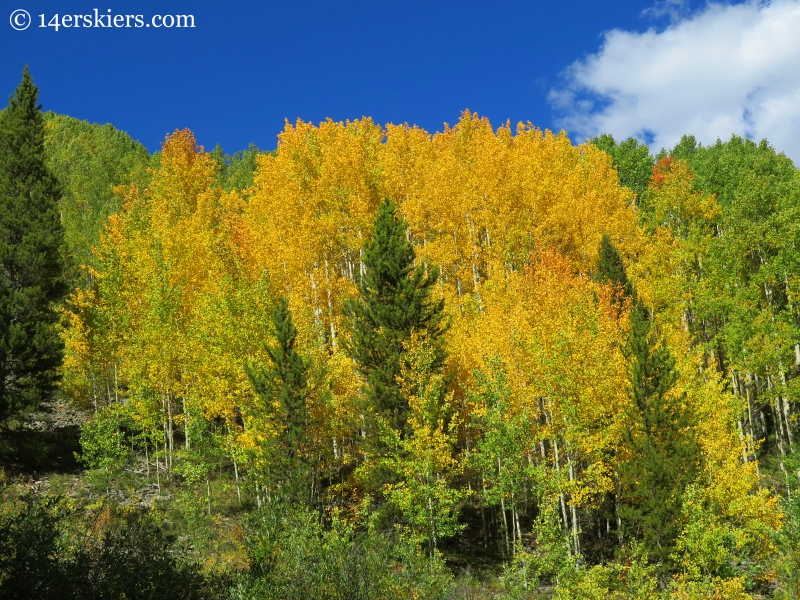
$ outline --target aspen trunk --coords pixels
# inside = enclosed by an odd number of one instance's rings
[[[784,422],[789,449],[789,453],[793,452],[793,444],[794,442],[790,419],[791,415],[791,410],[788,398],[785,393],[781,393],[778,397],[779,408]],[[787,383],[785,373],[781,370],[782,392],[786,391]]]
[[[319,301],[317,285],[312,271],[309,275],[312,290],[313,294],[313,301],[315,320],[315,325],[320,327],[321,323],[321,318],[322,310],[319,305]]]
[[[501,494],[501,510],[503,521],[503,527],[505,543],[506,551],[506,556],[511,556],[510,543],[509,543],[507,518],[504,500]]]
[[[365,266],[363,260],[363,243],[359,242],[359,282],[364,276],[366,271]],[[359,240],[363,239],[362,231],[359,229],[358,234]]]
[[[567,513],[565,497],[563,491],[559,490],[559,501],[563,522],[565,532],[567,532],[567,536],[569,536],[570,527],[569,520]],[[561,472],[560,467],[560,460],[558,442],[555,436],[552,441],[554,452],[554,462],[559,481]],[[544,411],[545,420],[549,422],[552,428],[553,424],[553,420],[552,409],[548,412],[543,400],[542,402]],[[572,547],[567,537],[567,546],[570,557],[572,554]]]
[[[484,529],[484,541],[485,547],[488,547],[488,544],[491,538],[491,532],[487,526],[487,522],[485,518],[485,514],[484,503],[483,501],[486,497],[486,491],[485,480],[482,476],[482,485],[483,497],[481,503],[481,512]]]
[[[429,527],[431,532],[431,536],[432,546],[430,553],[430,557],[433,558],[433,551],[437,546],[437,541],[435,529],[434,524],[432,501],[429,494],[427,500],[429,519]]]
[[[325,273],[327,293],[327,301],[329,316],[329,326],[331,338],[331,348],[335,351],[337,346],[336,339],[336,334],[334,322],[334,315],[332,293],[329,272],[329,266],[328,259],[325,257]]]
[[[570,526],[566,506],[564,491],[559,491],[559,499],[565,531],[569,532]],[[557,473],[560,480],[560,463],[558,446],[558,442],[553,438],[554,455],[554,459]],[[571,556],[571,546],[569,544],[570,551]]]
[[[164,462],[165,472],[168,472],[168,440],[169,436],[168,429],[168,424],[169,422],[167,414],[168,409],[167,408],[166,397],[162,398],[162,403],[164,410],[164,419],[163,423],[164,439],[163,444],[165,456]]]
[[[572,525],[573,545],[576,557],[580,554],[580,542],[578,528],[577,514],[575,505],[571,503],[570,505],[570,509],[572,520]],[[569,444],[567,443],[566,448],[566,452],[568,463],[568,472],[571,484],[575,484],[574,465],[569,448]]]
[[[98,409],[97,398],[97,383],[93,373],[91,377],[92,387],[92,394],[93,410],[93,414],[96,414]]]
[[[235,478],[235,482],[238,500],[239,504],[242,504],[240,487],[238,471],[238,466],[234,457],[233,462]]]
[[[469,236],[472,241],[473,250],[473,254],[471,262],[471,266],[473,282],[473,291],[478,304],[479,309],[482,309],[482,301],[479,289],[479,282],[478,267],[476,263],[480,256],[480,252],[479,241],[476,234],[474,225],[468,212],[465,217],[467,224]]]
[[[737,420],[737,424],[742,452],[743,461],[746,465],[748,463],[747,448],[747,444],[743,429],[742,423],[741,419]]]
[[[172,397],[171,393],[167,393],[167,400],[168,426],[167,434],[169,445],[169,470],[172,471],[173,461],[173,431],[174,423],[172,409]]]
[[[577,510],[574,504],[570,504],[570,509],[572,521],[572,526],[573,548],[574,552],[576,556],[580,555],[581,550],[579,534],[578,525],[577,514]]]
[[[188,450],[190,449],[189,420],[189,414],[188,410],[185,405],[185,400],[184,403],[184,423],[185,445],[185,449]]]
[[[754,427],[752,408],[751,392],[750,385],[750,377],[748,373],[744,386],[747,405],[748,415],[748,419],[750,430],[751,440],[754,441],[757,439],[756,433]],[[754,457],[755,455],[754,451],[753,453]]]
[[[788,500],[791,501],[791,488],[789,480],[788,472],[784,464],[781,460],[780,465],[780,470],[784,473],[787,497]]]
[[[783,394],[781,397],[783,412],[787,435],[787,439],[789,446],[790,452],[793,452],[793,436],[790,417],[791,417],[790,406],[788,398]]]
[[[772,413],[775,433],[780,453],[782,457],[785,456],[786,452],[784,444],[783,419],[782,418],[780,409],[777,405],[779,404],[780,400],[777,395],[776,398],[770,400],[770,408]],[[768,375],[767,380],[767,386],[770,391],[774,390],[774,386],[772,382],[772,378]]]

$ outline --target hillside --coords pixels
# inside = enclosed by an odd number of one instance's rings
[[[499,127],[467,110],[453,127],[433,135],[417,127],[374,124],[373,120],[286,124],[274,152],[203,150],[189,130],[173,132],[154,156],[120,130],[47,113],[46,162],[63,187],[61,209],[71,293],[61,308],[60,332],[66,348],[59,391],[48,417],[35,413],[8,422],[3,439],[4,501],[0,519],[0,591],[31,574],[42,584],[25,597],[63,597],[64,581],[77,597],[120,597],[137,588],[158,597],[286,598],[794,598],[800,593],[797,425],[800,321],[794,290],[800,289],[800,178],[792,162],[769,145],[739,138],[703,147],[690,136],[655,155],[645,145],[602,136],[585,145],[531,126]],[[18,541],[34,537],[42,542],[22,552]]]

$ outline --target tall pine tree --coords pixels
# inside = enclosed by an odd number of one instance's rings
[[[277,423],[281,430],[275,445],[270,451],[269,463],[273,471],[271,475],[291,497],[303,496],[307,491],[305,483],[307,471],[302,452],[307,441],[309,425],[307,363],[298,352],[296,346],[297,331],[293,323],[287,300],[280,297],[273,314],[277,345],[266,350],[272,364],[267,369],[257,372],[247,367],[247,373],[256,392],[261,399],[267,412]]]
[[[628,278],[620,254],[608,236],[603,236],[595,277],[600,282],[613,285],[620,295],[630,299],[630,333],[623,349],[627,362],[630,401],[624,436],[627,459],[619,465],[618,509],[625,535],[643,541],[651,559],[659,565],[663,582],[682,526],[681,517],[683,494],[687,486],[695,477],[699,463],[699,448],[692,431],[692,424],[681,397],[672,391],[678,377],[674,358],[655,330],[650,313],[638,297],[635,288]]]
[[[366,396],[371,408],[386,419],[391,426],[403,435],[407,435],[408,402],[401,390],[399,379],[402,367],[407,361],[407,344],[414,330],[424,335],[434,354],[429,370],[434,373],[442,372],[446,356],[443,335],[446,329],[443,300],[434,301],[431,296],[432,288],[438,277],[438,269],[430,267],[427,273],[423,264],[414,268],[415,252],[407,237],[408,224],[402,216],[397,215],[395,205],[387,200],[380,206],[375,221],[373,237],[366,245],[364,255],[366,273],[358,284],[359,296],[349,301],[344,309],[350,321],[352,334],[345,347],[366,382]]]
[[[45,165],[43,116],[38,101],[38,91],[26,66],[20,85],[10,98],[8,107],[0,114],[0,421],[5,422],[12,415],[35,408],[54,391],[58,380],[57,369],[63,358],[63,344],[56,330],[57,316],[53,306],[64,298],[66,288],[61,250],[64,234],[58,208],[60,190],[57,180]]]
[[[606,233],[602,236],[598,260],[595,270],[594,279],[600,283],[609,284],[613,286],[615,290],[615,300],[620,304],[626,297],[635,300],[636,294],[632,284],[627,276],[621,256],[608,235]]]

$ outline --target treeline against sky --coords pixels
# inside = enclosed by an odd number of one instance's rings
[[[214,528],[212,499],[226,494],[263,523],[245,544],[249,574],[237,587],[240,594],[314,594],[291,588],[287,568],[312,573],[322,560],[298,566],[292,536],[324,549],[339,538],[351,541],[361,532],[398,538],[392,560],[432,596],[455,594],[441,562],[490,564],[506,597],[735,598],[798,594],[796,539],[799,484],[797,409],[800,398],[800,177],[791,161],[768,146],[736,137],[705,148],[689,137],[654,158],[646,146],[603,136],[581,146],[530,125],[493,129],[488,120],[465,111],[456,125],[434,135],[416,127],[373,124],[372,120],[286,124],[274,152],[206,153],[188,130],[174,132],[153,157],[122,132],[51,114],[46,119],[48,163],[65,188],[61,205],[73,291],[63,310],[62,394],[94,414],[82,429],[83,460],[111,489],[117,475],[144,463],[147,479],[172,492],[169,500]],[[418,321],[394,328],[390,307],[413,306],[421,310]],[[389,265],[412,287],[374,281]],[[212,568],[237,571],[236,560]]]

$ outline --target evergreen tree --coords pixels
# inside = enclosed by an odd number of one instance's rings
[[[662,576],[666,570],[683,524],[681,518],[683,492],[696,475],[699,459],[699,448],[692,433],[692,424],[683,406],[683,398],[671,392],[678,378],[674,358],[655,330],[650,314],[637,295],[634,287],[628,278],[618,251],[608,237],[603,236],[595,276],[597,280],[613,284],[631,300],[629,339],[623,350],[627,360],[629,389],[631,403],[626,419],[625,443],[628,459],[619,466],[618,510],[627,536],[640,539],[645,543],[649,556],[661,566]]]
[[[683,528],[682,505],[684,490],[693,480],[699,467],[700,451],[692,431],[692,423],[683,405],[683,398],[671,391],[677,380],[675,361],[665,344],[659,340],[645,311],[632,309],[630,318],[631,324],[630,338],[625,352],[628,363],[628,376],[632,405],[629,412],[625,441],[631,457],[619,468],[620,482],[619,512],[626,533],[644,541],[651,559],[660,564],[662,576],[668,570],[677,538]]]
[[[300,490],[304,479],[301,472],[304,466],[302,459],[302,450],[307,441],[307,430],[309,425],[307,363],[298,352],[296,346],[297,331],[293,324],[286,298],[279,298],[273,316],[277,345],[266,349],[272,365],[258,373],[247,367],[247,373],[255,390],[264,403],[269,413],[277,408],[279,412],[273,415],[283,429],[277,440],[276,454],[270,461],[276,469],[278,478]]]
[[[600,250],[597,265],[595,270],[594,279],[601,283],[612,285],[616,291],[616,299],[619,301],[626,297],[634,299],[636,296],[632,283],[628,279],[621,256],[608,235],[604,234],[601,240]]]
[[[56,371],[62,360],[64,348],[56,329],[57,315],[53,305],[62,300],[66,291],[61,250],[64,236],[58,208],[60,189],[56,179],[45,165],[43,116],[38,101],[38,91],[26,66],[20,85],[10,98],[8,107],[0,114],[0,421],[5,421],[12,415],[36,407],[53,392],[58,379]]]
[[[431,373],[442,373],[446,356],[443,335],[446,329],[443,300],[435,301],[431,298],[431,291],[438,277],[438,269],[430,267],[427,273],[424,265],[414,266],[415,252],[406,235],[408,225],[403,217],[397,215],[395,205],[386,200],[380,207],[375,222],[373,238],[366,245],[364,255],[366,273],[358,283],[359,297],[349,301],[345,307],[345,313],[349,318],[352,331],[351,339],[346,342],[346,349],[366,382],[367,401],[376,412],[387,419],[390,425],[402,435],[406,435],[409,407],[398,380],[406,360],[407,344],[413,331],[421,332],[433,349],[434,355],[429,366]]]

